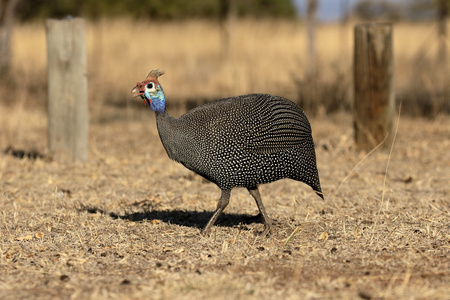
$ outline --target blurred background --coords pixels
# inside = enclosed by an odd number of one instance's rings
[[[447,23],[450,6],[450,0],[245,0],[126,0],[58,0],[1,0],[0,5],[0,107],[3,117],[11,113],[32,111],[45,113],[47,97],[47,82],[45,18],[83,17],[86,21],[89,101],[91,121],[101,121],[115,116],[121,118],[120,110],[126,108],[125,117],[133,116],[133,108],[143,103],[130,100],[130,91],[136,82],[143,80],[150,70],[159,67],[167,71],[160,81],[165,90],[169,106],[183,110],[213,99],[254,92],[269,93],[286,97],[298,103],[311,115],[324,115],[340,111],[349,111],[352,104],[353,82],[353,30],[355,24],[365,22],[394,22],[395,84],[397,103],[402,102],[402,114],[431,117],[450,112],[449,56],[450,43]],[[23,121],[18,114],[16,122],[0,118],[0,126],[19,126]]]

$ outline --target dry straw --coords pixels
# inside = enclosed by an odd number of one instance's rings
[[[395,131],[394,132],[394,136],[392,141],[388,158],[386,163],[386,167],[384,176],[383,181],[382,192],[380,206],[379,210],[376,216],[375,223],[374,223],[372,231],[369,245],[373,243],[374,238],[374,234],[377,228],[378,223],[379,221],[379,217],[383,208],[384,203],[385,199],[385,191],[387,176],[388,171],[391,158],[398,131],[400,120],[401,111],[402,103],[400,102]],[[388,210],[388,202],[386,205],[386,210]]]

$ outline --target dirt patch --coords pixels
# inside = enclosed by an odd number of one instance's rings
[[[52,299],[155,298],[159,299],[240,298],[258,299],[289,298],[405,299],[418,298],[446,299],[450,283],[450,215],[450,122],[447,116],[430,120],[402,118],[392,154],[388,150],[378,150],[368,156],[353,149],[351,115],[337,115],[312,121],[313,134],[317,147],[318,166],[326,201],[320,200],[309,187],[299,182],[284,180],[261,186],[263,201],[274,222],[274,234],[268,238],[258,236],[263,227],[253,200],[244,189],[233,189],[230,204],[213,229],[210,237],[200,237],[199,231],[209,219],[220,193],[217,187],[168,159],[157,135],[153,113],[145,110],[145,115],[128,116],[129,121],[92,122],[89,161],[84,164],[63,163],[44,159],[21,159],[6,152],[0,154],[1,186],[0,210],[0,299]],[[17,134],[16,128],[2,129],[1,149],[32,149],[45,154],[45,125],[40,118],[30,117],[28,125]]]

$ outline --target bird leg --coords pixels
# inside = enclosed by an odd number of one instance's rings
[[[206,235],[214,224],[220,215],[226,207],[228,205],[230,196],[231,190],[222,190],[222,193],[220,199],[219,199],[217,207],[214,213],[201,233],[202,235]]]
[[[272,221],[266,212],[264,205],[263,205],[259,191],[257,187],[253,188],[248,188],[249,193],[252,195],[255,200],[261,215],[262,215],[264,223],[264,231],[260,234],[264,236],[270,235],[270,234],[272,230]]]

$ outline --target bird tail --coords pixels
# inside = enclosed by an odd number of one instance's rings
[[[322,198],[322,200],[326,200],[324,198],[323,192],[319,189],[321,191],[315,190],[314,190],[318,196]]]
[[[321,199],[324,200],[324,195],[321,188],[319,178],[317,173],[317,175],[316,180],[312,180],[314,181],[308,183],[308,184]]]
[[[307,183],[322,200],[326,200],[324,198],[324,195],[321,188],[319,177],[317,170],[317,168],[314,176],[310,177]]]

